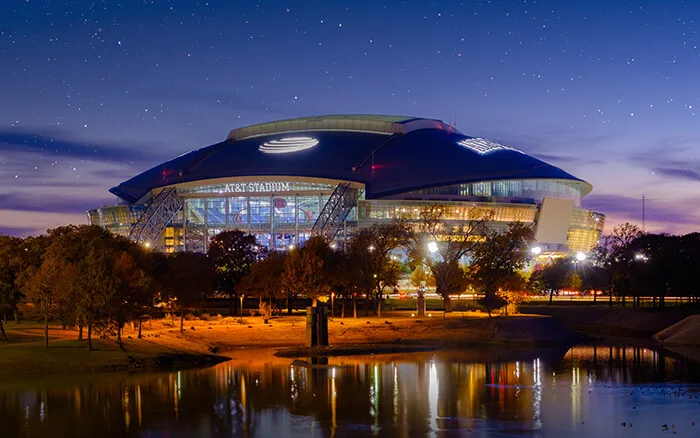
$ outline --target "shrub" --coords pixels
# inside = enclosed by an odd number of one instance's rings
[[[258,311],[263,318],[264,322],[267,323],[267,322],[270,318],[272,314],[272,308],[270,304],[265,302],[262,302],[259,306],[259,307]]]

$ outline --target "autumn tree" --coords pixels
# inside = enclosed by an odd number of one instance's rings
[[[231,230],[222,232],[211,239],[207,255],[211,261],[215,271],[216,288],[230,298],[230,314],[233,315],[233,299],[239,295],[238,288],[242,280],[250,271],[256,260],[264,254],[254,235],[245,233],[239,230]]]
[[[34,305],[36,310],[42,317],[44,324],[44,346],[48,348],[49,330],[49,322],[58,314],[59,306],[59,302],[67,296],[72,285],[71,282],[74,277],[74,270],[61,259],[54,254],[48,254],[39,267],[31,272],[25,284],[25,290],[27,297]]]
[[[331,294],[330,281],[331,274],[330,270],[333,251],[325,240],[319,236],[313,236],[300,248],[296,248],[288,252],[285,261],[285,267],[282,277],[282,287],[291,294],[295,296],[305,296],[313,300],[312,306],[316,306],[318,298]]]
[[[436,205],[422,209],[420,213],[416,231],[410,245],[409,258],[414,266],[423,264],[432,272],[436,285],[436,292],[443,298],[445,311],[450,313],[452,309],[450,295],[462,292],[467,285],[463,271],[460,266],[460,261],[473,253],[477,246],[482,244],[488,230],[487,225],[494,215],[492,210],[475,207],[467,208],[440,206]]]

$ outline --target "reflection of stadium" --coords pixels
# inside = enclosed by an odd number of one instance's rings
[[[304,118],[272,122],[233,130],[225,141],[184,154],[144,172],[110,190],[120,198],[119,205],[88,211],[89,221],[140,242],[168,250],[206,251],[209,238],[226,229],[240,229],[255,234],[261,243],[271,248],[282,249],[302,243],[312,235],[318,234],[341,243],[357,228],[398,218],[416,220],[423,207],[439,204],[445,208],[445,219],[455,226],[468,219],[472,210],[484,206],[494,211],[491,228],[502,228],[514,221],[534,224],[538,243],[546,252],[588,251],[595,243],[603,225],[605,216],[581,209],[580,200],[592,189],[589,184],[557,168],[519,151],[485,139],[468,137],[439,120],[390,116],[342,115]]]

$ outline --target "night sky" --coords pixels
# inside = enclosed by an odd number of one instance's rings
[[[0,233],[24,236],[69,223],[86,223],[85,210],[116,202],[107,189],[175,155],[223,140],[232,128],[276,119],[323,114],[352,113],[396,114],[443,119],[468,135],[486,137],[523,150],[592,183],[594,189],[583,205],[609,215],[609,225],[630,220],[641,225],[642,195],[646,195],[647,230],[680,233],[695,231],[700,218],[700,36],[700,1],[465,1],[461,2],[297,1],[99,1],[0,0]]]

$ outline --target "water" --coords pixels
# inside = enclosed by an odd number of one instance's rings
[[[517,351],[457,351],[333,358],[329,361],[333,369],[302,367],[287,359],[274,358],[268,350],[235,352],[236,360],[212,368],[155,374],[133,375],[112,374],[0,383],[0,438],[29,437],[73,438],[84,437],[385,437],[497,437],[501,436],[550,437],[666,436],[670,435],[700,437],[700,364],[645,348],[579,346],[568,350]]]

